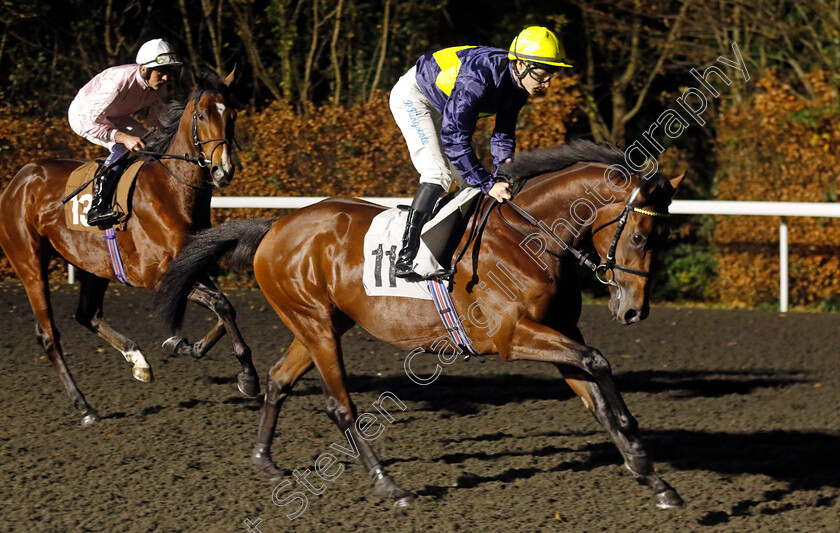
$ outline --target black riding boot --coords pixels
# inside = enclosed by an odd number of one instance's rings
[[[119,180],[119,173],[112,169],[106,168],[100,175],[95,178],[93,189],[93,197],[90,208],[87,213],[87,223],[91,226],[99,226],[102,230],[110,227],[118,221],[119,214],[112,211],[112,198]]]
[[[414,263],[420,244],[420,236],[423,226],[431,217],[430,213],[421,212],[410,208],[407,219],[407,223],[402,242],[402,247],[395,266],[395,275],[402,278],[407,277],[413,274]]]
[[[403,278],[413,275],[414,263],[420,244],[420,236],[423,226],[430,218],[436,202],[444,190],[439,184],[421,183],[419,190],[415,196],[408,214],[407,222],[402,241],[402,247],[395,266],[395,276]]]

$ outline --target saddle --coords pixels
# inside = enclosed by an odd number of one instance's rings
[[[439,279],[442,273],[451,275],[452,259],[471,215],[475,210],[482,196],[480,189],[467,188],[449,195],[440,200],[432,219],[424,225],[417,257],[415,272],[420,275],[415,279],[399,278],[395,276],[396,259],[399,252],[406,223],[407,205],[385,210],[374,218],[364,240],[364,251],[365,259],[363,279],[366,294],[373,296],[399,296],[426,299],[432,299],[426,279]]]
[[[64,207],[66,224],[69,229],[78,231],[101,232],[99,227],[87,225],[86,214],[92,202],[93,178],[104,163],[104,159],[97,159],[84,163],[70,174],[65,187],[64,196],[69,195],[85,182],[91,181],[84,189],[66,203]],[[113,226],[115,230],[124,230],[131,213],[130,199],[136,177],[144,161],[135,161],[121,174],[114,196],[114,210],[120,214],[118,222]]]

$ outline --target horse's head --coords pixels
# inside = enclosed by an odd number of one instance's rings
[[[609,308],[615,319],[621,324],[630,324],[645,319],[649,312],[650,272],[653,256],[668,236],[668,206],[675,191],[685,176],[685,172],[678,177],[670,180],[654,176],[650,181],[642,179],[632,188],[628,188],[628,194],[623,200],[600,209],[593,224],[592,242],[602,260],[596,275],[609,286],[610,294]]]
[[[236,117],[236,112],[231,101],[229,86],[233,83],[235,68],[223,81],[218,77],[213,75],[207,76],[191,95],[182,119],[189,122],[191,142],[199,159],[199,164],[208,167],[212,186],[218,188],[228,185],[233,177],[235,170],[231,155],[234,139],[234,128]]]

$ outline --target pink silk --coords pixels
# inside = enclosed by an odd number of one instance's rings
[[[103,71],[92,79],[79,91],[70,107],[69,113],[82,127],[82,133],[107,142],[113,142],[116,131],[121,129],[121,125],[127,122],[136,123],[130,115],[150,106],[149,119],[152,125],[157,125],[157,116],[167,97],[166,86],[156,91],[147,87],[140,74],[140,66],[135,64],[112,67]]]

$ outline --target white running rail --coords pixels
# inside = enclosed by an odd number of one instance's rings
[[[674,200],[669,209],[672,214],[724,215],[749,216],[776,216],[781,217],[779,228],[780,283],[780,312],[788,312],[788,236],[787,217],[831,217],[840,218],[840,203],[774,202],[722,201]],[[325,199],[327,197],[212,197],[211,208],[264,208],[293,209],[305,207]],[[365,197],[364,200],[390,207],[400,204],[410,204],[412,198],[378,197]],[[74,266],[68,265],[68,283],[74,283]]]

